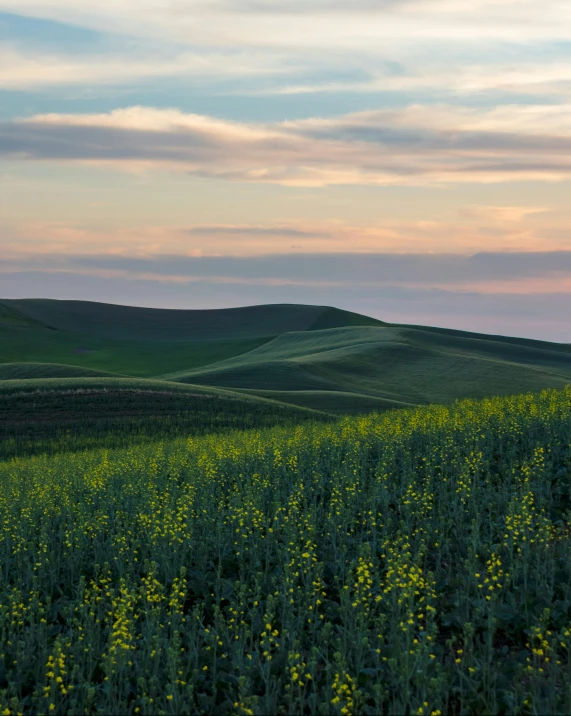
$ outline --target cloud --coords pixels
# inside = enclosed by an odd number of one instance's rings
[[[0,88],[7,90],[32,90],[77,87],[101,91],[106,86],[131,92],[133,83],[155,86],[166,78],[196,88],[207,86],[212,93],[221,96],[271,97],[310,94],[377,94],[398,93],[435,94],[457,102],[459,97],[478,95],[504,103],[511,95],[516,97],[524,93],[531,97],[566,100],[571,92],[571,63],[567,56],[536,56],[531,63],[526,51],[506,57],[492,53],[487,62],[475,64],[456,52],[453,62],[431,50],[415,54],[405,47],[390,49],[384,47],[356,53],[348,59],[346,52],[329,52],[325,55],[316,55],[311,49],[304,53],[248,46],[224,47],[200,44],[187,46],[139,40],[116,41],[81,52],[74,47],[44,48],[14,40],[0,44]]]
[[[480,218],[502,223],[507,222],[520,222],[528,216],[547,212],[549,209],[545,207],[507,206],[494,206],[472,205],[461,208],[459,214],[464,217],[471,218]]]
[[[404,94],[414,92],[418,94],[435,95],[457,101],[468,96],[483,96],[490,103],[505,103],[512,96],[527,95],[531,105],[533,98],[568,99],[571,88],[571,62],[538,60],[532,64],[523,58],[516,67],[492,57],[487,65],[463,64],[461,58],[457,62],[457,66],[451,71],[449,62],[444,62],[433,54],[432,57],[408,59],[399,64],[401,72],[392,72],[389,63],[383,68],[381,58],[372,56],[361,63],[365,66],[354,78],[343,78],[341,68],[337,68],[334,57],[329,57],[329,79],[315,80],[310,73],[293,78],[285,71],[262,86],[254,88],[241,84],[234,88],[224,90],[229,94],[238,94],[248,96],[286,96],[310,94],[355,93],[375,93],[381,95],[392,92]]]
[[[221,51],[216,48],[197,48],[193,51],[186,51],[138,47],[126,52],[108,51],[91,54],[40,52],[11,45],[0,45],[0,88],[9,90],[76,85],[118,85],[169,77],[191,83],[234,79],[259,78],[266,76],[280,77],[288,63],[285,59],[253,51]]]
[[[571,14],[568,3],[559,0],[503,2],[430,0],[355,0],[348,4],[337,0],[252,0],[243,3],[238,0],[121,0],[93,3],[81,0],[0,0],[0,12],[18,13],[19,23],[7,24],[9,41],[0,42],[0,88],[22,90],[74,86],[100,91],[103,85],[152,84],[160,91],[160,80],[167,77],[190,86],[207,84],[215,94],[290,95],[309,93],[435,94],[458,102],[458,95],[486,95],[488,101],[505,102],[505,96],[526,94],[564,102],[571,92],[569,52],[554,40],[571,40]],[[29,33],[19,37],[25,15],[37,25],[38,37],[47,36],[55,26],[62,41],[48,46],[31,40]],[[79,32],[68,24],[97,29],[97,40],[78,52],[76,39],[67,46],[64,37]],[[42,30],[40,18],[56,20]]]
[[[337,14],[346,15],[363,13],[377,15],[406,6],[414,6],[418,8],[427,5],[427,0],[354,0],[350,6],[343,0],[315,0],[310,4],[302,0],[250,0],[246,0],[238,5],[234,0],[219,0],[218,7],[223,8],[232,13],[244,13],[266,15],[318,15]]]
[[[314,0],[310,3],[294,0],[175,0],[167,3],[162,0],[104,0],[94,3],[89,0],[0,0],[0,11],[32,15],[105,31],[112,27],[118,32],[230,46],[348,49],[378,48],[380,42],[393,43],[401,39],[434,42],[444,39],[454,42],[478,39],[522,42],[537,39],[569,39],[571,35],[571,9],[567,0],[545,0],[541,4],[534,0],[461,0],[355,0],[348,4],[337,0]]]
[[[105,221],[104,227],[86,223],[17,221],[0,224],[0,249],[3,259],[19,257],[76,254],[80,245],[85,253],[96,255],[106,253],[146,257],[162,255],[225,256],[247,257],[251,256],[291,254],[293,249],[300,249],[309,254],[345,254],[349,250],[354,254],[410,254],[431,252],[435,254],[468,255],[484,251],[557,251],[571,248],[567,219],[530,222],[524,218],[520,221],[499,221],[496,216],[466,217],[458,218],[453,214],[437,221],[386,218],[366,223],[348,222],[334,219],[274,221],[250,223],[218,223],[190,225],[156,224],[135,220],[134,226],[125,222]]]
[[[265,237],[315,238],[324,236],[324,232],[311,231],[285,226],[249,226],[251,225],[237,226],[220,225],[218,226],[196,226],[187,230],[189,235],[198,236],[230,236],[245,237],[245,238],[258,236]]]
[[[532,107],[527,111],[513,106],[490,111],[416,106],[400,110],[384,110],[356,113],[333,119],[312,119],[270,124],[235,122],[177,111],[135,107],[94,115],[42,115],[0,124],[0,155],[7,159],[69,161],[107,164],[126,171],[162,169],[230,180],[304,186],[322,186],[330,184],[409,185],[454,182],[489,182],[523,180],[561,180],[571,178],[571,130],[567,121],[571,107]]]
[[[344,286],[355,284],[374,286],[390,285],[411,288],[441,288],[454,287],[461,290],[476,290],[494,283],[508,291],[526,279],[530,285],[545,278],[550,279],[549,292],[553,291],[555,283],[561,280],[571,291],[571,251],[552,252],[504,253],[488,252],[469,256],[445,254],[356,254],[350,253],[285,255],[238,257],[215,257],[157,256],[146,258],[113,256],[71,257],[71,265],[79,267],[153,273],[153,275],[207,277],[230,280],[240,279],[310,285],[319,284]]]
[[[208,280],[220,283],[242,282],[263,285],[345,287],[358,285],[371,288],[391,287],[405,289],[472,291],[484,293],[518,293],[524,290],[531,294],[540,294],[566,291],[571,293],[571,251],[547,252],[482,252],[470,255],[444,254],[344,253],[299,253],[245,256],[202,256],[183,254],[158,254],[151,256],[108,254],[35,255],[15,257],[4,261],[5,270],[19,271],[32,269],[50,272],[78,272],[127,278],[151,278],[156,281],[177,282],[181,283]]]

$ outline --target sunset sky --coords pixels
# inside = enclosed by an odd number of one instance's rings
[[[139,0],[0,0],[0,297],[76,298],[126,304],[180,308],[208,308],[282,302],[336,305],[387,320],[571,342],[571,4],[570,0]]]

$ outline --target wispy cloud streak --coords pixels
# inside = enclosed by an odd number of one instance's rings
[[[461,0],[356,0],[346,3],[335,0],[248,0],[178,0],[167,3],[162,0],[101,0],[97,4],[87,0],[0,0],[0,10],[32,15],[107,30],[111,25],[121,31],[174,38],[202,38],[220,44],[249,44],[253,46],[352,47],[374,46],[380,39],[402,38],[463,40],[477,38],[521,41],[530,38],[569,38],[571,34],[571,9],[567,0],[545,0],[541,3],[531,0]]]
[[[316,118],[285,123],[263,124],[231,122],[198,115],[139,107],[97,115],[46,115],[0,124],[0,156],[11,159],[92,162],[106,163],[127,171],[155,167],[232,180],[310,186],[337,184],[410,185],[429,182],[489,182],[521,180],[563,180],[571,177],[571,105],[564,107],[535,107],[527,113],[514,106],[491,111],[457,110],[451,107],[420,107],[359,113],[326,120]]]
[[[510,293],[518,293],[524,284],[534,293],[550,293],[563,290],[571,293],[571,251],[546,252],[483,252],[470,255],[439,254],[347,253],[293,253],[288,255],[226,256],[197,256],[166,254],[142,256],[107,254],[33,255],[5,260],[4,270],[83,271],[89,274],[118,275],[177,282],[209,280],[219,282],[252,282],[262,285],[350,286],[358,284],[369,287],[398,286],[409,289],[415,288]]]

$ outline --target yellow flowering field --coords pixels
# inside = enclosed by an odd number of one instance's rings
[[[556,391],[348,418],[336,422],[254,430],[143,444],[120,450],[97,450],[8,460],[0,464],[0,714],[22,714],[571,714],[571,388]]]

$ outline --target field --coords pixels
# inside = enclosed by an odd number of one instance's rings
[[[55,453],[97,447],[113,448],[161,439],[258,427],[299,423],[309,420],[331,420],[329,415],[276,401],[220,389],[179,384],[147,379],[86,377],[69,379],[65,377],[53,378],[0,380],[0,459],[36,453]]]
[[[337,420],[182,438],[124,448],[23,457],[0,463],[0,711],[4,714],[357,714],[570,714],[571,710],[571,388],[533,394],[408,409]]]

